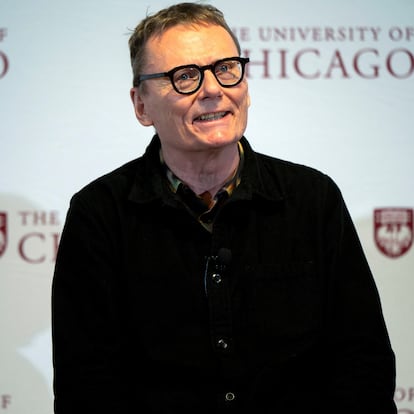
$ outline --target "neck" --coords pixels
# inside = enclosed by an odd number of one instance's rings
[[[197,194],[201,194],[207,190],[213,198],[217,192],[218,192],[237,168],[240,160],[237,142],[225,147],[202,152],[180,153],[175,154],[162,149],[165,162],[174,174]]]

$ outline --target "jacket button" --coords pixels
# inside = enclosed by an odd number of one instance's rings
[[[225,401],[229,402],[234,400],[235,398],[235,394],[232,392],[227,392],[225,395]]]
[[[212,280],[217,284],[221,283],[222,279],[221,275],[218,273],[214,273],[212,276]]]
[[[228,343],[223,339],[219,339],[217,342],[217,344],[218,348],[223,349],[223,350],[228,348]]]

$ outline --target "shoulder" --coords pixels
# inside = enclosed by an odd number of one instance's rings
[[[326,179],[327,175],[323,172],[317,168],[295,162],[275,157],[268,154],[261,153],[259,152],[255,152],[258,161],[261,165],[263,167],[270,172],[274,171],[280,174],[290,176],[296,176],[307,177],[310,179]]]
[[[143,163],[142,157],[139,157],[93,180],[77,191],[72,197],[70,203],[71,209],[85,209],[97,212],[102,211],[118,209],[123,204],[127,203],[129,194],[135,182]]]
[[[154,136],[144,152],[141,156],[130,161],[108,173],[99,177],[88,184],[78,191],[73,198],[93,199],[95,202],[106,198],[111,198],[120,202],[126,202],[132,194],[139,193],[144,199],[152,197],[153,187],[159,187],[160,175],[159,150],[160,144],[158,137]]]
[[[78,191],[77,194],[84,196],[92,193],[107,192],[116,192],[120,193],[126,190],[128,190],[134,181],[137,174],[142,165],[142,157],[139,157],[93,180]]]
[[[260,153],[256,153],[258,168],[261,171],[259,184],[256,188],[263,188],[262,193],[269,199],[284,200],[286,208],[288,208],[296,214],[306,217],[310,215],[315,218],[323,216],[328,217],[334,217],[339,224],[345,216],[348,217],[347,207],[341,190],[335,181],[327,174],[313,167],[277,158]]]
[[[253,184],[254,188],[261,188],[264,193],[271,194],[278,194],[283,197],[289,197],[293,195],[310,199],[316,197],[318,198],[332,196],[341,197],[340,190],[335,181],[326,173],[314,167],[291,161],[282,159],[271,155],[253,151],[247,151],[249,155],[250,161],[246,162],[250,165],[247,172],[254,182]]]
[[[296,179],[300,180],[323,181],[332,181],[328,175],[314,167],[283,159],[277,157],[269,154],[256,151],[252,148],[248,140],[244,136],[241,141],[245,153],[246,163],[250,174],[255,174],[254,170],[262,176],[270,175],[270,176],[281,180],[288,181]]]

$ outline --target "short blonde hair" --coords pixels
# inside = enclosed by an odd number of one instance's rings
[[[148,41],[152,36],[159,36],[171,27],[179,25],[198,25],[202,24],[207,25],[211,24],[223,27],[230,35],[234,41],[240,56],[241,50],[239,42],[237,38],[228,25],[222,12],[212,5],[186,2],[177,4],[161,10],[153,15],[149,15],[145,18],[137,25],[129,39],[129,46],[131,63],[133,74],[133,84],[135,84],[139,75],[140,75],[145,64],[145,48]]]

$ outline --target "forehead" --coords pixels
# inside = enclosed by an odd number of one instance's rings
[[[194,63],[200,65],[205,64],[209,64],[216,60],[224,58],[238,55],[237,47],[231,36],[223,27],[216,25],[177,25],[168,29],[160,35],[153,36],[148,41],[146,46],[147,68],[152,69],[156,68],[166,70],[175,66]]]

